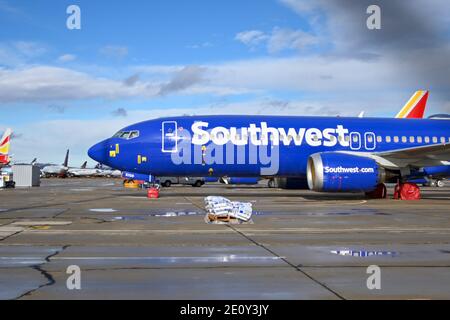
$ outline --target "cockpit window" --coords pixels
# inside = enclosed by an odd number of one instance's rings
[[[139,131],[135,130],[137,131],[134,131],[130,132],[129,139],[133,139],[139,137],[139,133],[140,135]]]
[[[119,138],[128,140],[133,139],[139,137],[140,132],[137,130],[133,130],[135,131],[120,131],[113,136],[115,138]]]
[[[118,137],[124,139],[128,139],[130,134],[130,132],[128,131],[124,131],[126,132],[122,132],[122,134]]]

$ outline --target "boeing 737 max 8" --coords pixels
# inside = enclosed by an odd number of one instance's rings
[[[95,160],[119,170],[161,176],[194,176],[291,177],[306,179],[311,190],[324,192],[372,192],[385,182],[405,182],[413,177],[423,177],[422,168],[433,166],[440,166],[450,158],[450,122],[446,120],[367,118],[252,116],[196,116],[157,119],[135,124],[125,128],[112,137],[97,144],[89,150],[89,156]]]

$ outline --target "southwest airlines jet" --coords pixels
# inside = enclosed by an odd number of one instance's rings
[[[112,137],[93,146],[88,153],[92,159],[119,170],[157,176],[268,177],[284,177],[304,179],[312,190],[323,192],[373,192],[386,182],[400,182],[400,186],[412,178],[424,177],[423,168],[440,166],[450,158],[450,120],[372,118],[308,117],[276,116],[225,116],[188,116],[158,119],[135,124],[121,130]]]

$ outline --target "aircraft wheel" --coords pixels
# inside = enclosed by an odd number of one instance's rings
[[[443,180],[439,180],[436,182],[436,186],[440,188],[446,187],[445,186],[445,182]]]
[[[162,184],[162,185],[167,188],[171,187],[171,182],[169,181],[167,181]]]

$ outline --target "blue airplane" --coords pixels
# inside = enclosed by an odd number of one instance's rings
[[[443,173],[448,172],[448,166],[441,165],[450,158],[450,121],[437,119],[348,118],[338,117],[239,116],[185,116],[146,121],[129,126],[121,130],[112,137],[93,146],[87,154],[96,161],[122,171],[158,176],[263,177],[285,177],[303,180],[311,190],[322,192],[373,192],[386,182],[400,182],[400,187],[410,179],[423,176],[424,167],[442,168]]]

